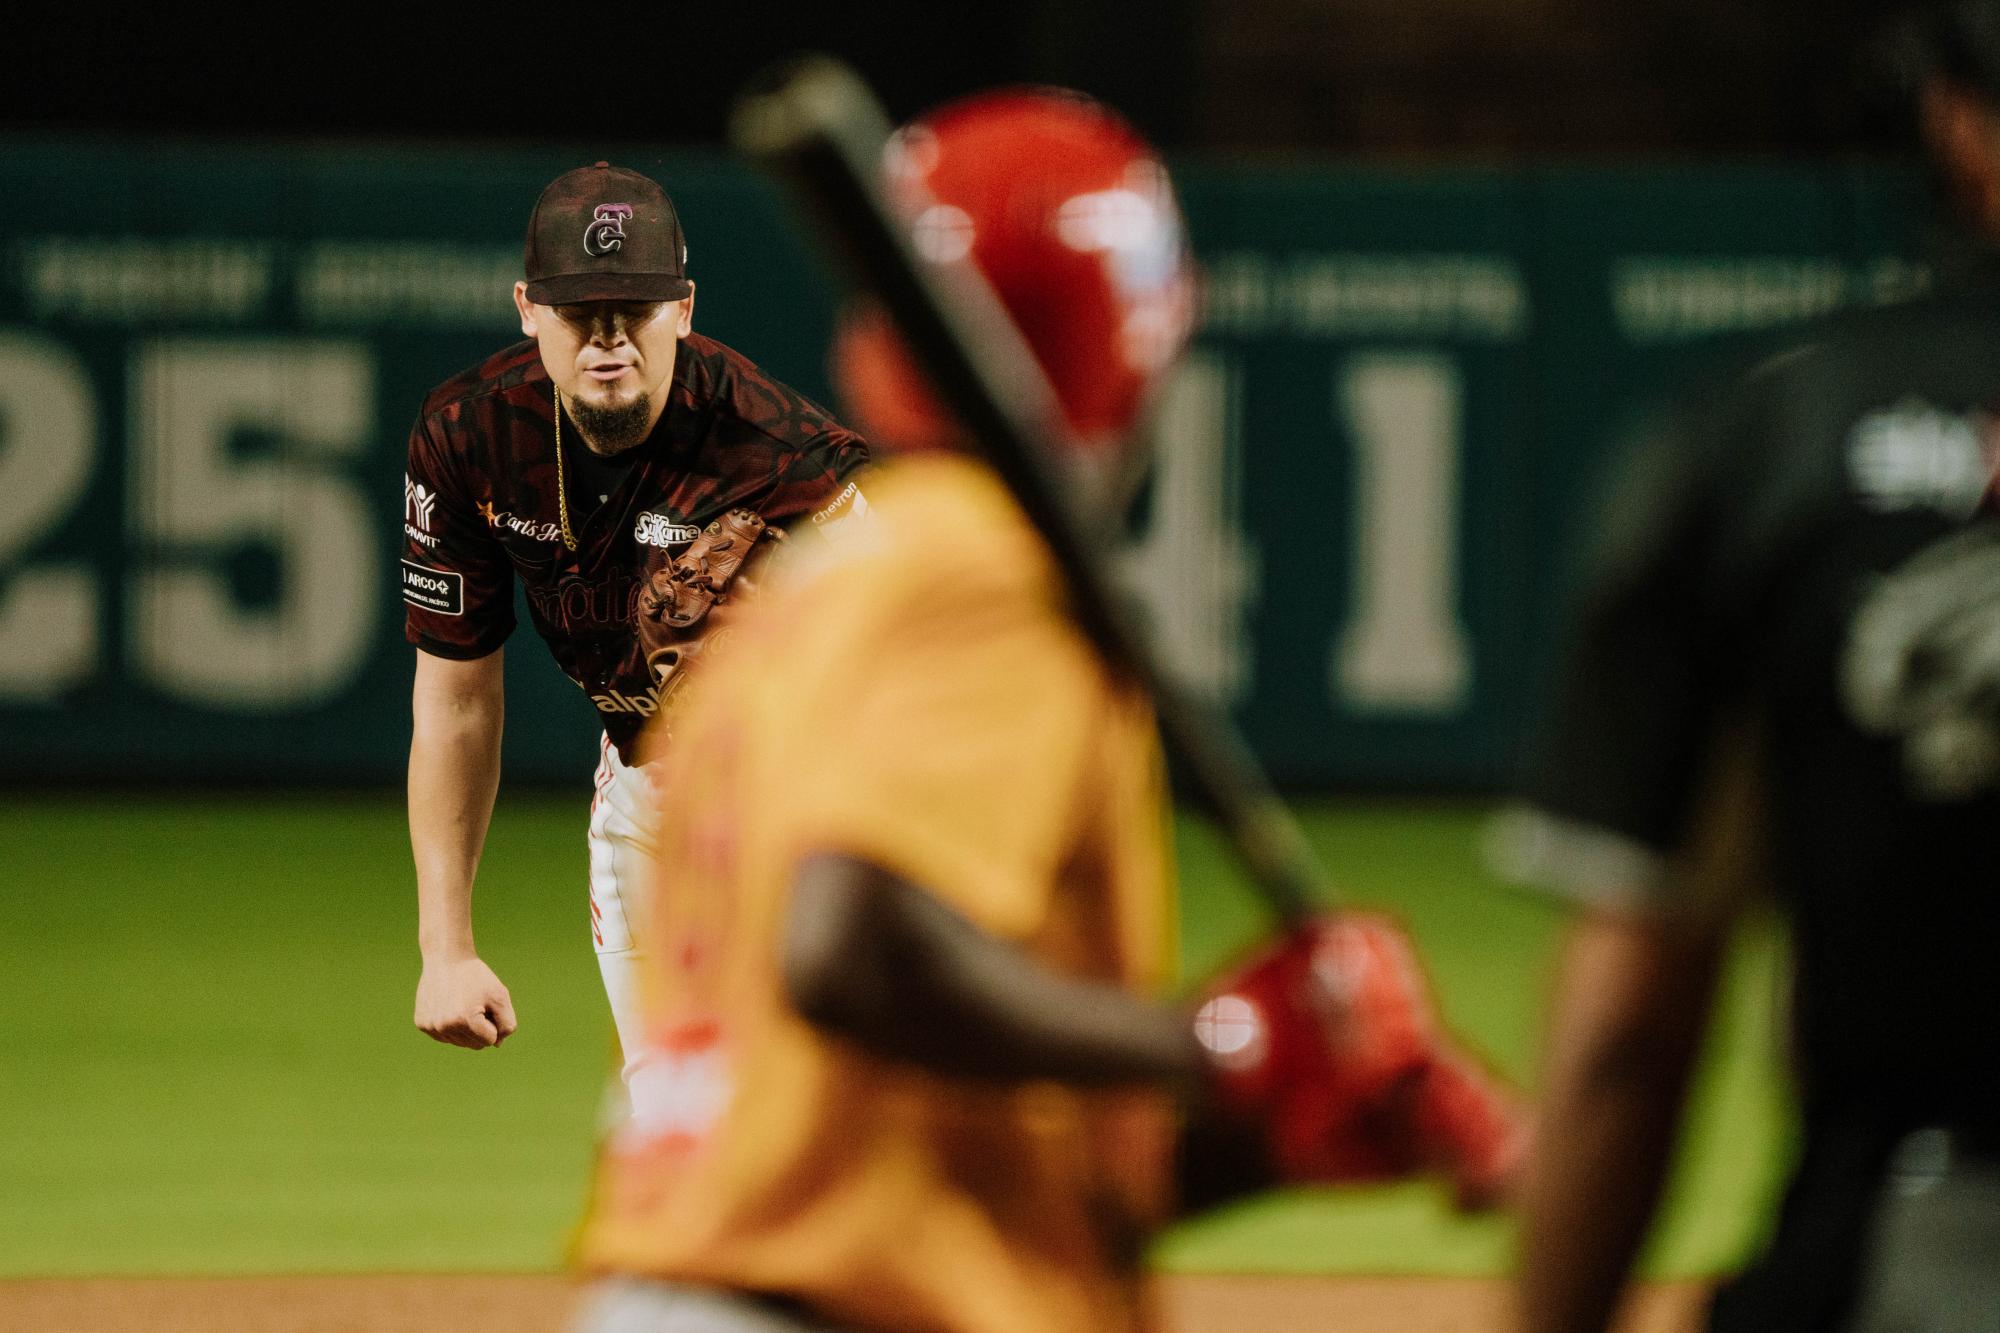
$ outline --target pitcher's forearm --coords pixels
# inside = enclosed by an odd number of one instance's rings
[[[471,915],[472,886],[497,791],[499,762],[497,730],[481,733],[467,726],[426,736],[421,729],[412,746],[409,774],[409,818],[418,885],[420,946],[426,957],[453,957],[473,953]]]
[[[421,674],[413,711],[413,734],[408,773],[408,813],[418,887],[419,945],[427,959],[470,956],[474,952],[471,916],[472,886],[491,817],[499,779],[502,714],[500,697],[482,692],[466,695],[426,691]]]

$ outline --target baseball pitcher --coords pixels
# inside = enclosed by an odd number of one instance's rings
[[[622,1047],[637,1049],[638,992],[634,921],[654,797],[636,747],[643,727],[672,713],[695,662],[755,580],[745,571],[791,522],[839,515],[861,504],[850,477],[866,458],[861,439],[733,350],[692,332],[694,295],[680,223],[670,198],[648,177],[601,163],[564,173],[544,190],[531,215],[515,302],[526,339],[439,386],[425,400],[409,439],[401,573],[408,639],[417,647],[408,792],[423,967],[415,1002],[415,1025],[437,1040],[473,1049],[497,1045],[517,1028],[512,998],[474,944],[472,887],[497,787],[503,710],[502,649],[515,626],[515,583],[558,665],[596,707],[604,725],[589,824],[589,924]]]

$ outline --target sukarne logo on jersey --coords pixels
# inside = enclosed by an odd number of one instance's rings
[[[641,545],[668,548],[690,542],[701,533],[698,526],[677,521],[668,515],[657,512],[647,512],[639,515],[634,527],[634,538]]]
[[[439,539],[430,532],[432,518],[438,495],[422,483],[416,482],[406,473],[404,489],[405,501],[405,532],[409,538],[427,547],[435,547]]]

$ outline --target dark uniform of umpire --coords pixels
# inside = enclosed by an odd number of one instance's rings
[[[1804,1137],[1776,1231],[1761,1257],[1717,1294],[1711,1327],[1728,1330],[2000,1330],[2000,678],[2000,250],[1984,249],[1938,269],[1931,296],[1822,323],[1718,392],[1700,396],[1626,462],[1579,599],[1549,718],[1501,840],[1516,871],[1579,900],[1548,1054],[1543,1144],[1526,1190],[1521,1313],[1532,1331],[1602,1327],[1654,1205],[1737,899],[1722,881],[1755,876],[1787,916],[1794,938],[1792,1017]],[[1923,30],[1932,64],[1921,96],[1926,138],[1965,215],[1988,242],[2000,236],[2000,5],[1989,1],[1932,14]],[[1754,821],[1755,845],[1733,836]]]

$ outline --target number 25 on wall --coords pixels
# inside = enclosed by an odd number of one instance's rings
[[[363,345],[333,341],[169,339],[136,344],[129,361],[127,493],[123,537],[130,551],[124,605],[130,670],[140,681],[174,698],[221,709],[260,712],[304,708],[338,695],[365,660],[381,600],[378,545],[352,465],[367,456],[374,419],[374,371]],[[47,702],[118,667],[103,639],[106,591],[102,571],[79,559],[30,562],[32,548],[68,518],[93,478],[102,444],[98,409],[83,367],[67,346],[29,333],[0,331],[0,701]],[[276,556],[280,592],[271,606],[245,607],[234,593],[221,561],[249,546]],[[234,458],[231,442],[249,431],[278,440],[269,456]]]

